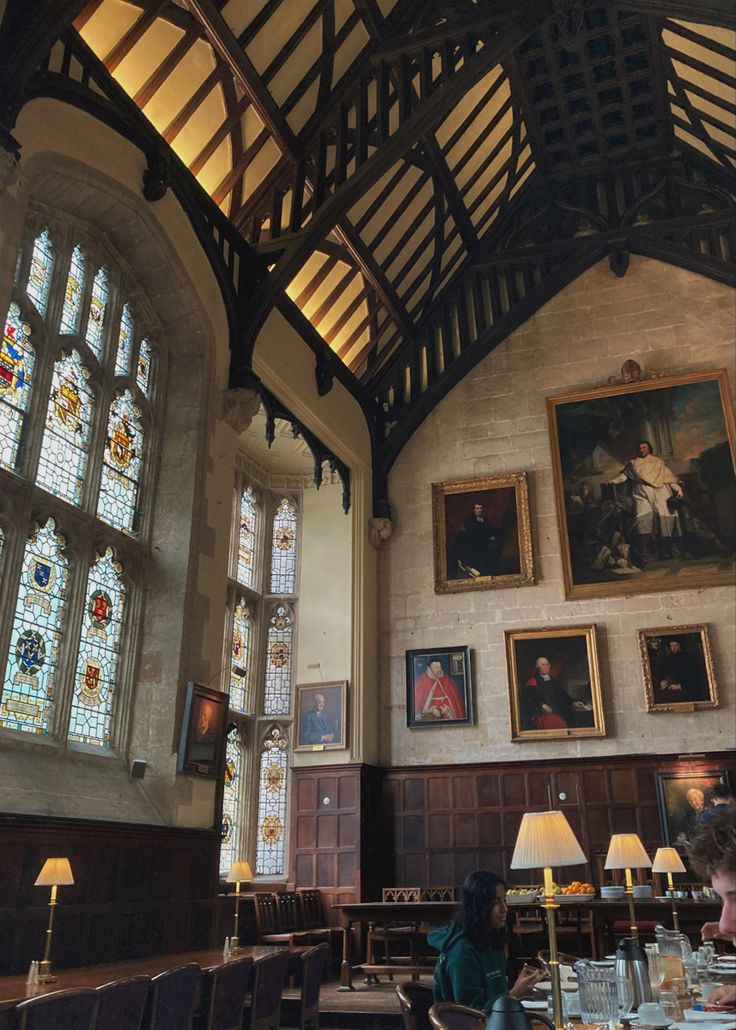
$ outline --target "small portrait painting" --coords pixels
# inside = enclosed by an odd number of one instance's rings
[[[346,747],[345,728],[345,714],[347,681],[334,681],[334,682],[315,684],[296,684],[296,706],[297,738],[294,751],[303,751],[341,749]]]
[[[512,741],[606,736],[602,706],[595,632],[593,625],[551,629],[506,631],[507,662],[509,681],[509,703]]]
[[[203,776],[215,777],[219,775],[222,763],[228,706],[228,695],[201,685],[189,682],[187,686],[177,765],[177,772],[193,772]]]
[[[472,696],[470,676],[470,660],[468,647],[412,650],[406,652],[407,725],[411,728],[472,723]]]
[[[730,787],[727,771],[723,770],[689,770],[683,771],[657,773],[657,792],[663,839],[666,845],[684,849],[700,825],[709,818],[712,805],[711,795],[715,787]]]
[[[527,480],[524,472],[433,484],[433,516],[435,592],[444,593],[525,585],[534,583]]]
[[[701,709],[718,707],[718,690],[714,674],[708,630],[704,625],[638,630],[638,639],[643,672],[647,710],[651,712],[690,712]]]

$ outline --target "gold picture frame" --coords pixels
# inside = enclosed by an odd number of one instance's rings
[[[531,585],[535,583],[527,476],[526,472],[514,472],[432,484],[435,593],[440,594]]]
[[[637,630],[644,682],[647,712],[689,712],[720,707],[707,624],[686,626],[671,626]]]
[[[604,386],[547,398],[555,494],[566,597],[570,599],[626,595],[722,585],[736,582],[736,521],[733,499],[736,490],[734,417],[724,369]],[[641,463],[651,458],[652,469]]]
[[[606,737],[605,722],[602,702],[595,625],[589,625],[513,630],[505,632],[508,678],[511,737],[512,742]]]

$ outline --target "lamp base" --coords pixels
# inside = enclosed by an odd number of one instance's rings
[[[50,960],[42,960],[39,965],[38,984],[44,984],[56,982],[58,978],[52,973],[52,965]]]
[[[240,944],[239,939],[236,935],[230,938],[230,945],[233,952],[239,948]]]

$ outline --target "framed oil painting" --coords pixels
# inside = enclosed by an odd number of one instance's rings
[[[525,472],[512,473],[432,484],[435,592],[439,594],[529,585],[535,583],[534,576],[527,477]]]
[[[687,589],[730,583],[736,579],[736,476],[734,472],[734,419],[724,371],[713,371],[590,389],[548,399],[554,478],[566,596],[576,598]]]
[[[718,692],[713,666],[708,630],[706,625],[692,625],[638,630],[638,639],[643,672],[647,712],[691,712],[702,709],[718,707]]]
[[[334,681],[314,684],[296,684],[296,715],[297,737],[293,751],[319,751],[346,748],[346,705],[347,681]]]
[[[602,703],[595,629],[593,625],[505,631],[508,676],[511,740],[515,742],[605,736],[605,724]]]
[[[468,646],[407,650],[406,659],[407,726],[411,728],[438,727],[473,723],[470,653]]]
[[[701,815],[709,803],[709,791],[716,785],[730,786],[728,773],[724,770],[657,772],[657,793],[663,840],[665,845],[684,849],[697,829]]]
[[[189,772],[212,778],[216,778],[222,775],[228,703],[228,694],[189,681],[187,685],[177,761],[177,772]]]

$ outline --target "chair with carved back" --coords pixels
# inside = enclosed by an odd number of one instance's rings
[[[15,1019],[14,1026],[19,1030],[93,1030],[98,1002],[98,995],[94,989],[80,988],[59,991],[26,1000],[17,1005],[14,1015]]]
[[[452,902],[456,901],[456,888],[453,886],[438,886],[436,887],[425,887],[420,889],[420,901],[427,902]]]
[[[485,1030],[487,1018],[484,1012],[470,1007],[449,1002],[438,1002],[431,1007],[429,1013],[429,1019],[432,1030]]]
[[[376,944],[380,945],[384,964],[389,967],[392,963],[409,962],[413,967],[419,964],[419,944],[421,936],[417,923],[395,922],[388,920],[382,924],[368,923],[366,950],[366,965],[377,965]],[[418,887],[383,887],[382,898],[383,903],[408,903],[419,902],[422,889]],[[392,946],[402,947],[401,953],[392,952]],[[393,981],[393,972],[388,970],[389,981]],[[416,974],[411,975],[416,980]]]
[[[254,896],[255,915],[259,939],[261,943],[291,945],[295,943],[308,943],[308,936],[297,931],[295,925],[291,925],[287,912],[282,910],[275,893],[267,892],[257,892]],[[285,915],[289,924],[286,929],[282,920]]]
[[[299,893],[295,891],[280,891],[277,895],[280,925],[283,932],[291,932],[295,935],[294,942],[301,945],[314,945],[327,942],[329,935],[327,928],[307,928],[304,921],[304,908],[302,899]]]
[[[142,975],[122,979],[97,987],[98,1007],[95,1027],[99,1030],[110,1028],[117,1030],[140,1030],[149,994],[151,983],[151,977]]]
[[[329,948],[329,954],[328,961],[325,967],[325,978],[329,975],[330,968],[334,950],[333,942],[337,941],[339,955],[342,955],[342,944],[344,929],[338,926],[328,926],[324,916],[321,890],[312,888],[300,888],[297,892],[300,900],[302,915],[302,927],[310,933],[310,943],[315,944],[326,941]]]
[[[431,1030],[429,1019],[429,1011],[434,1003],[433,996],[433,990],[430,985],[412,981],[405,981],[396,985],[396,991],[403,1017],[405,1030]]]

